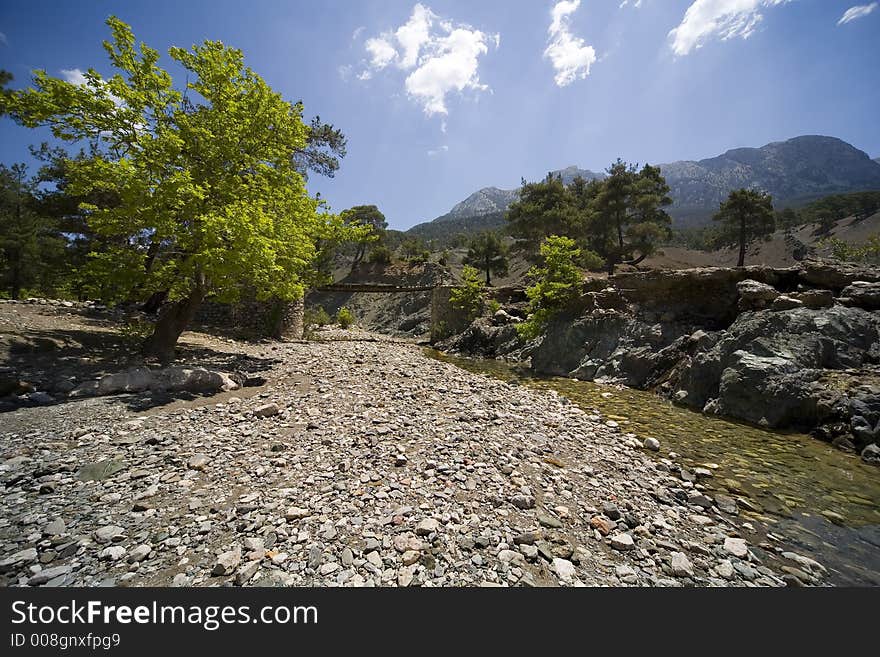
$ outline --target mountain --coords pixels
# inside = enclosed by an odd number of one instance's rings
[[[759,148],[736,148],[716,157],[697,161],[681,161],[659,165],[669,185],[674,203],[670,212],[679,224],[698,223],[714,211],[733,189],[744,187],[760,189],[771,194],[777,207],[797,206],[826,195],[874,189],[880,189],[880,166],[865,153],[838,138],[819,136],[801,136],[782,142],[771,143]]]
[[[678,161],[659,165],[671,189],[673,204],[669,211],[678,226],[691,226],[705,224],[731,190],[743,187],[760,189],[771,194],[777,207],[800,206],[812,200],[831,194],[880,189],[880,158],[873,160],[864,152],[837,138],[822,136],[800,136],[781,142],[774,142],[759,148],[736,148],[716,157],[695,161]],[[497,228],[504,225],[503,213],[517,197],[518,191],[487,187],[476,192],[458,204],[448,213],[432,221],[415,226],[406,232],[428,239],[438,239],[458,233]],[[570,166],[553,172],[561,176],[567,185],[578,175],[588,179],[601,179],[605,175]],[[450,222],[443,226],[435,225]]]
[[[488,214],[505,211],[509,205],[518,198],[518,190],[504,190],[494,187],[489,187],[476,191],[464,200],[455,205],[448,214],[438,218],[436,221],[441,221]]]
[[[880,157],[876,158],[875,157],[873,161],[879,164],[880,164]]]

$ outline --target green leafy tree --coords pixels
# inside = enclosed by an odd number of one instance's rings
[[[656,251],[657,246],[671,239],[671,219],[665,209],[671,202],[669,188],[658,167],[647,165],[640,169],[619,160],[608,168],[606,179],[589,181],[577,177],[567,188],[558,176],[550,175],[540,183],[523,183],[519,200],[511,205],[507,217],[512,235],[520,240],[532,251],[548,235],[566,236],[576,241],[579,250],[581,267],[593,269],[604,265],[611,275],[618,264],[637,265]]]
[[[242,52],[212,40],[188,50],[172,46],[168,55],[187,73],[186,91],[175,90],[169,73],[158,66],[159,53],[142,43],[138,49],[129,26],[113,16],[106,21],[113,35],[104,45],[116,74],[106,79],[90,68],[81,86],[49,76],[45,71],[34,71],[34,87],[13,93],[7,102],[12,118],[29,127],[48,126],[58,139],[89,144],[89,158],[67,161],[70,194],[81,196],[112,190],[119,203],[91,203],[83,206],[90,228],[108,243],[105,251],[95,253],[89,263],[90,274],[113,296],[125,299],[134,288],[149,293],[166,289],[169,301],[143,351],[166,360],[173,357],[174,346],[207,295],[232,300],[245,285],[261,298],[296,299],[320,277],[313,264],[320,257],[320,243],[350,237],[338,217],[321,212],[321,202],[309,196],[295,157],[308,147],[310,131],[302,119],[303,105],[286,101],[245,64]]]
[[[354,206],[340,214],[346,225],[359,228],[366,228],[369,232],[367,238],[356,243],[356,248],[352,266],[353,268],[362,262],[367,250],[367,243],[372,242],[381,244],[384,239],[388,224],[385,217],[375,205]]]
[[[417,237],[411,237],[405,239],[400,246],[400,251],[404,258],[411,262],[426,262],[429,256],[429,252],[427,246],[423,240]]]
[[[495,232],[486,231],[481,233],[471,241],[468,252],[463,262],[474,267],[479,270],[485,272],[486,286],[491,286],[491,274],[498,276],[505,276],[508,272],[507,248]]]
[[[297,170],[307,179],[308,171],[313,171],[319,174],[332,178],[340,166],[339,159],[345,156],[347,151],[347,139],[341,130],[330,124],[323,123],[318,115],[312,119],[309,126],[305,147],[295,150],[294,159]]]
[[[584,217],[579,215],[570,195],[560,176],[555,176],[549,173],[543,181],[530,183],[523,179],[518,200],[509,205],[506,217],[511,235],[523,241],[525,247],[528,251],[536,252],[543,239],[551,234],[572,236],[580,232],[579,228],[583,228]]]
[[[730,192],[727,200],[720,205],[719,212],[714,215],[713,219],[721,224],[728,242],[733,242],[739,245],[738,267],[744,266],[746,248],[751,242],[760,237],[768,237],[775,229],[775,216],[771,198],[768,194],[758,191],[744,188]]]
[[[371,249],[368,258],[369,263],[374,264],[389,265],[392,261],[392,252],[386,245],[380,245]]]
[[[479,271],[475,268],[469,265],[465,265],[462,271],[461,278],[461,283],[450,291],[450,302],[453,307],[466,313],[469,320],[478,316],[482,309],[483,299],[483,294]]]
[[[658,167],[646,165],[639,171],[633,166],[619,160],[607,169],[607,176],[598,186],[591,206],[593,211],[590,224],[591,242],[595,249],[605,260],[608,273],[613,275],[616,264],[636,265],[655,252],[657,245],[671,238],[671,219],[664,209],[673,202],[669,196],[669,188]]]
[[[581,295],[582,274],[576,263],[580,257],[580,252],[574,240],[563,236],[548,236],[539,247],[543,265],[534,267],[529,271],[528,277],[535,282],[525,290],[530,303],[529,310],[530,314],[526,321],[516,326],[520,336],[526,339],[537,337],[552,318],[572,305]]]
[[[5,289],[12,299],[19,299],[24,288],[37,287],[42,293],[53,294],[59,273],[58,268],[64,261],[65,241],[59,232],[56,223],[40,213],[38,179],[28,177],[26,164],[16,164],[11,167],[0,165],[0,278]]]

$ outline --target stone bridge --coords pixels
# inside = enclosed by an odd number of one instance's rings
[[[465,314],[450,303],[450,293],[455,286],[446,284],[418,286],[375,283],[335,283],[316,289],[323,292],[362,293],[388,293],[431,292],[431,307],[430,338],[432,343],[464,330],[472,320]],[[487,288],[487,296],[502,302],[508,302],[524,295],[524,290],[520,287]]]

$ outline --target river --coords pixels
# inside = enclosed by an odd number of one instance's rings
[[[587,411],[596,411],[606,419],[617,421],[623,431],[635,433],[639,438],[654,437],[662,443],[657,459],[675,451],[678,462],[693,467],[709,467],[714,476],[701,482],[708,488],[737,498],[741,518],[782,539],[783,544],[822,563],[829,571],[828,583],[838,585],[880,585],[880,470],[807,435],[771,431],[683,409],[650,392],[563,378],[536,378],[502,361],[461,358],[426,349],[427,355],[468,370],[542,389],[553,389]]]

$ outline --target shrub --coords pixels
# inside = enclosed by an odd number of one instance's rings
[[[579,298],[582,275],[575,263],[580,259],[581,253],[572,239],[553,235],[546,238],[540,246],[540,254],[543,260],[543,267],[533,267],[529,272],[529,277],[536,282],[525,290],[530,303],[528,319],[517,326],[518,334],[525,339],[532,339],[540,335],[549,321],[561,311],[569,307]]]
[[[310,308],[305,311],[304,316],[304,324],[316,326],[324,326],[331,323],[331,318],[322,306],[318,306],[317,308]]]
[[[392,259],[392,253],[390,249],[382,244],[373,248],[370,252],[368,258],[368,262],[374,264],[382,264],[386,265],[391,263]]]
[[[303,338],[307,340],[314,338],[314,329],[319,326],[324,326],[331,323],[331,318],[323,307],[319,306],[318,307],[309,308],[305,310],[303,318]]]
[[[352,312],[346,307],[341,307],[336,315],[336,323],[343,329],[347,329],[353,325],[355,321],[355,318]]]
[[[496,299],[492,299],[487,302],[487,308],[489,315],[493,315],[501,309],[501,305]]]
[[[839,260],[860,263],[868,263],[873,264],[880,263],[880,234],[875,234],[868,237],[865,243],[861,245],[853,245],[833,237],[822,240],[818,243],[818,246],[830,249],[832,257]]]
[[[450,302],[453,307],[466,313],[469,319],[476,317],[481,311],[483,302],[482,291],[482,286],[478,270],[468,265],[463,268],[461,285],[453,288],[450,294]]]

